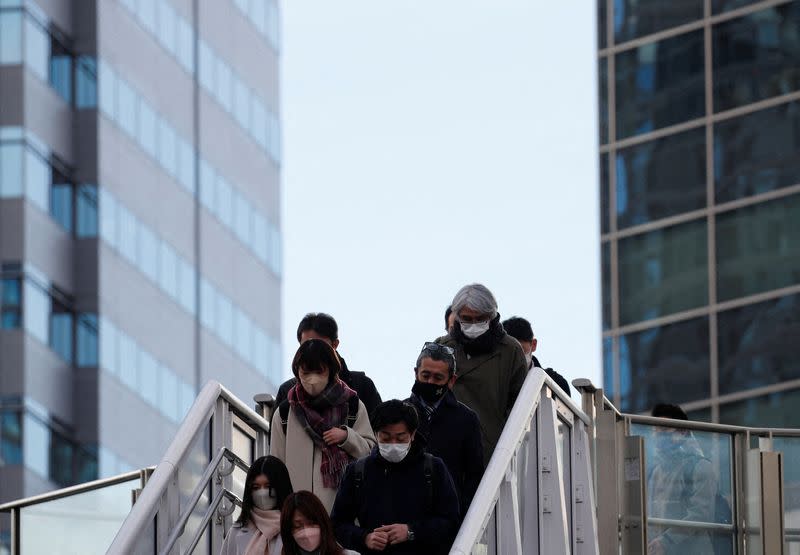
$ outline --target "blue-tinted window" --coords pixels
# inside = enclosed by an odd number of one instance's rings
[[[134,266],[138,264],[138,244],[137,239],[139,223],[137,219],[124,205],[119,203],[117,212],[118,222],[117,229],[117,239],[116,244],[120,253],[128,262]]]
[[[206,279],[200,279],[200,316],[202,325],[214,332],[216,319],[216,302],[217,293],[215,289]]]
[[[47,425],[31,414],[26,412],[23,416],[23,460],[25,467],[33,471],[40,476],[46,478],[49,476],[49,457],[50,431]]]
[[[620,324],[624,325],[655,318],[705,305],[708,300],[707,235],[706,219],[695,221],[637,235],[619,240],[619,296]]]
[[[77,319],[77,362],[79,367],[98,367],[98,320],[95,314],[84,313],[79,315]]]
[[[98,233],[98,200],[97,187],[94,185],[84,185],[79,186],[77,192],[76,214],[77,224],[76,230],[78,237],[96,237]]]
[[[73,465],[73,461],[75,445],[65,437],[58,433],[52,432],[49,453],[49,480],[60,486],[65,487],[75,484],[75,479]]]
[[[23,158],[24,148],[22,144],[16,143],[0,143],[0,198],[19,197],[23,196]]]
[[[235,234],[240,241],[246,245],[249,245],[251,232],[251,217],[252,211],[249,203],[244,197],[234,192],[235,200],[234,204],[235,208],[235,215],[234,219],[235,229]]]
[[[216,88],[215,93],[218,101],[226,111],[231,112],[232,108],[232,73],[230,67],[221,59],[217,57],[216,64]]]
[[[721,12],[730,11],[759,1],[761,0],[712,0],[712,13],[716,14]]]
[[[0,64],[7,65],[17,65],[22,63],[22,26],[23,16],[22,11],[16,10],[12,11],[0,11]]]
[[[608,58],[604,57],[599,60],[598,75],[599,79],[598,94],[599,130],[600,136],[600,144],[605,144],[609,142],[609,127],[608,104]]]
[[[218,294],[216,298],[216,308],[215,310],[217,319],[216,328],[217,333],[220,338],[226,345],[231,346],[233,343],[233,308],[231,302],[223,294]]]
[[[199,66],[199,80],[201,84],[209,93],[214,94],[215,87],[216,59],[213,52],[205,41],[200,40],[198,48]]]
[[[234,334],[235,340],[235,350],[243,360],[250,362],[253,358],[252,351],[252,322],[249,317],[240,310],[236,309],[235,311],[235,322],[234,320],[235,330]]]
[[[50,330],[49,345],[52,350],[58,354],[61,359],[69,363],[72,363],[73,333],[73,317],[69,309],[57,301],[53,300],[51,309],[50,320]]]
[[[607,45],[607,4],[606,0],[597,0],[597,21],[598,27],[597,31],[598,35],[598,49],[604,49]]]
[[[138,253],[139,269],[152,281],[158,284],[159,254],[159,240],[152,231],[145,226],[140,226],[139,231],[138,243],[139,255]]]
[[[699,30],[645,45],[618,54],[616,60],[616,81],[617,139],[625,138],[701,117],[705,114],[704,48],[703,31]]]
[[[267,111],[262,102],[254,97],[252,102],[251,121],[250,129],[254,139],[263,149],[267,149],[269,142],[267,116]]]
[[[0,327],[3,329],[14,329],[21,327],[21,304],[22,300],[21,289],[21,280],[18,278],[5,278],[0,281]]]
[[[643,331],[620,336],[619,341],[621,405],[621,410],[628,412],[649,411],[656,403],[663,402],[678,404],[710,397],[709,346],[709,332],[707,316]]]
[[[174,421],[176,421],[180,418],[179,411],[179,386],[177,376],[167,367],[162,364],[159,368],[160,398],[160,407],[162,413]]]
[[[191,27],[186,21],[179,17],[177,28],[177,56],[179,61],[187,72],[193,72],[194,66],[193,55],[194,42],[193,31]]]
[[[705,127],[688,131],[619,150],[616,159],[616,208],[618,229],[646,223],[670,216],[706,207],[706,152]]]
[[[610,190],[609,175],[609,154],[603,153],[600,157],[599,167],[600,173],[599,177],[600,189],[600,211],[601,233],[608,233],[610,229],[609,222],[609,217],[610,199],[609,194]]]
[[[139,107],[138,130],[137,138],[140,145],[146,153],[152,157],[156,157],[157,153],[157,142],[158,138],[157,125],[157,115],[146,102],[140,102]]]
[[[78,109],[89,108],[93,108],[97,106],[97,63],[95,58],[88,56],[81,56],[77,58],[76,67],[76,105]]]
[[[797,340],[800,335],[800,295],[796,294],[777,299],[722,312],[718,316],[719,377],[720,393],[725,394],[800,378],[800,344]]]
[[[704,14],[703,0],[615,0],[614,4],[615,30],[615,39],[617,44],[660,31],[702,19]]]
[[[162,288],[172,299],[177,299],[178,285],[177,265],[178,261],[175,251],[165,242],[161,242],[160,249],[160,277],[159,282]]]
[[[800,402],[800,390],[794,390],[781,392],[733,403],[721,405],[719,411],[719,421],[723,424],[763,427],[800,428],[800,411],[794,410]]]
[[[48,344],[49,333],[50,297],[41,284],[35,283],[32,279],[28,278],[23,281],[23,308],[24,318],[23,322],[26,331],[41,342],[46,345]]]
[[[158,381],[159,369],[158,363],[152,356],[142,350],[139,354],[139,392],[144,399],[154,408],[158,408],[158,403],[159,385]]]
[[[601,284],[602,306],[602,324],[603,330],[610,329],[612,325],[611,316],[611,284],[610,247],[610,242],[603,242],[601,246]]]
[[[156,0],[138,0],[138,9],[137,14],[144,28],[151,33],[155,33],[156,29]]]
[[[117,77],[112,69],[105,63],[101,61],[98,65],[99,70],[98,74],[99,104],[101,110],[105,115],[113,120],[117,119],[117,105],[116,93],[117,85]]]
[[[49,80],[52,87],[65,102],[71,103],[72,97],[72,55],[64,46],[55,39],[51,38],[51,42],[49,72]]]
[[[800,89],[800,2],[792,2],[768,8],[752,14],[721,23],[713,27],[714,111],[723,111],[771,97],[788,93]]]
[[[216,208],[216,215],[227,228],[233,228],[233,192],[231,187],[225,179],[217,175],[215,204]]]
[[[721,203],[793,185],[800,182],[800,102],[796,101],[721,122],[715,125],[715,151],[714,155],[716,202]]]
[[[250,122],[251,94],[247,86],[239,78],[233,78],[233,84],[234,116],[239,125],[247,129]]]
[[[54,172],[54,182],[51,187],[50,196],[50,213],[52,218],[67,231],[72,231],[73,185],[65,180],[55,178],[63,178],[56,172]]]
[[[158,6],[158,17],[159,21],[158,30],[158,38],[163,47],[171,53],[175,54],[177,50],[176,22],[177,16],[175,11],[169,3],[161,1]]]
[[[159,161],[167,172],[172,176],[176,176],[177,169],[176,148],[177,150],[176,142],[177,138],[174,129],[164,120],[159,118]]]
[[[19,465],[23,463],[22,448],[22,421],[20,412],[12,410],[0,411],[0,457],[6,465]]]
[[[135,139],[137,135],[137,130],[138,96],[133,90],[123,79],[119,79],[117,83],[117,105],[118,111],[117,116],[117,121],[120,126],[130,137]]]
[[[130,337],[121,332],[118,337],[119,361],[119,377],[121,382],[131,390],[136,391],[138,387],[138,348],[136,344]]]
[[[266,221],[255,209],[253,212],[253,249],[258,258],[264,263],[267,263],[268,259],[268,253],[269,249],[268,244],[268,230]]]
[[[178,179],[181,185],[188,191],[193,194],[195,189],[195,153],[192,145],[178,137],[177,143],[178,147],[178,158],[179,162],[178,173]]]
[[[24,21],[24,54],[26,67],[33,73],[43,81],[48,81],[49,73],[50,45],[50,37],[46,30],[36,21],[31,17],[26,17]]]
[[[611,337],[603,338],[602,346],[603,350],[603,382],[602,386],[607,397],[613,400],[615,393],[614,385],[613,356],[613,340]]]
[[[25,150],[25,193],[27,198],[42,211],[46,213],[49,212],[49,193],[52,180],[52,169],[48,161],[30,147]]]
[[[800,284],[800,193],[787,198],[774,200],[717,215],[716,235],[717,257],[718,297],[722,301],[792,285]]]
[[[195,314],[195,285],[196,273],[193,267],[179,256],[178,260],[179,276],[179,295],[178,299],[182,307],[191,314]]]

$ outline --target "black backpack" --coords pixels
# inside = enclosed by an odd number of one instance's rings
[[[431,514],[433,507],[433,456],[427,452],[423,454],[424,456],[424,473],[426,485],[426,513]],[[363,506],[363,499],[360,494],[362,485],[364,480],[365,466],[367,460],[369,456],[358,459],[354,464],[355,492],[358,507]]]
[[[353,428],[357,419],[359,408],[359,399],[356,395],[348,399],[348,412],[346,420],[346,425],[351,428]],[[280,403],[278,408],[282,429],[285,436],[287,428],[290,404],[287,398]]]

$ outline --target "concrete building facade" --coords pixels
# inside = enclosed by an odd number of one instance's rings
[[[280,11],[276,1],[221,0],[5,0],[0,3],[0,403],[0,502],[156,463],[199,389],[209,379],[218,379],[243,398],[275,388],[280,379],[281,244],[280,205],[281,133],[279,119]]]
[[[599,121],[604,385],[611,399],[626,412],[647,412],[657,402],[681,403],[693,418],[724,423],[769,426],[800,427],[800,415],[792,407],[800,398],[800,88],[800,1],[711,0],[599,0],[598,7]]]

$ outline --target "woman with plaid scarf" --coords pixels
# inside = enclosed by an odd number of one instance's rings
[[[355,459],[368,455],[376,443],[365,405],[359,399],[357,415],[352,427],[348,426],[348,409],[357,394],[338,378],[340,363],[331,346],[321,339],[310,339],[300,345],[292,363],[292,370],[298,382],[288,392],[289,410],[285,428],[278,410],[272,418],[270,454],[279,458],[286,464],[295,490],[309,490],[321,500],[327,511],[331,510],[341,478],[348,463]]]

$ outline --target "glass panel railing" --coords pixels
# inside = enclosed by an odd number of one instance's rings
[[[711,553],[725,555],[734,553],[733,484],[733,454],[732,435],[725,433],[708,432],[636,423],[631,425],[630,434],[644,437],[646,458],[647,535],[649,547],[658,553],[658,545],[667,553]]]
[[[783,453],[783,489],[785,540],[785,554],[790,555],[800,555],[800,437],[773,437],[773,450]]]
[[[20,539],[21,555],[53,553],[55,545],[59,553],[101,554],[105,553],[130,510],[132,503],[132,491],[142,485],[139,478],[62,498],[20,508]]]
[[[180,512],[183,513],[189,503],[190,497],[198,485],[207,467],[211,461],[211,445],[210,438],[211,422],[198,433],[189,451],[178,467],[178,483],[180,494]],[[210,504],[210,493],[207,487],[200,499],[193,509],[186,526],[185,530],[178,543],[180,553],[186,553],[196,533]],[[210,542],[210,536],[206,530],[194,551],[195,555],[208,555],[211,549]]]

